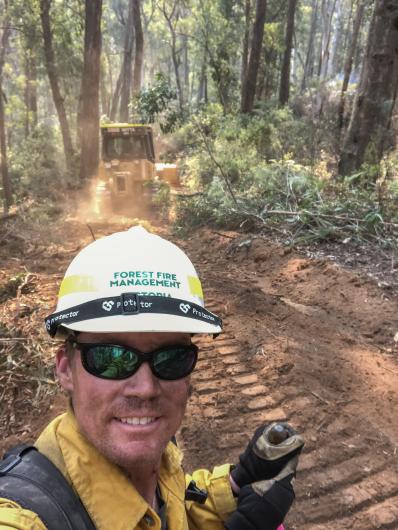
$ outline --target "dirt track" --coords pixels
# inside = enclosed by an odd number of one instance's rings
[[[179,440],[185,451],[187,469],[235,460],[256,426],[271,419],[287,419],[305,436],[306,444],[297,479],[297,501],[289,517],[287,528],[305,530],[324,529],[328,530],[388,528],[398,529],[398,423],[396,419],[398,407],[398,355],[393,338],[398,329],[398,301],[369,281],[323,260],[310,260],[258,238],[239,247],[249,237],[231,233],[221,235],[205,231],[181,242],[201,274],[208,308],[224,316],[225,333],[214,340],[210,338],[201,339],[202,355],[194,380],[194,390]],[[70,221],[61,228],[64,244],[46,250],[36,257],[33,250],[25,256],[15,255],[4,263],[2,280],[26,266],[33,275],[32,288],[25,294],[19,293],[17,304],[35,308],[28,316],[18,317],[15,298],[1,303],[1,319],[8,329],[23,321],[24,329],[31,330],[47,312],[62,271],[78,247],[91,239],[85,225]],[[18,388],[8,406],[6,438],[0,446],[5,447],[17,439],[34,437],[48,419],[64,405],[64,398],[50,395],[41,401],[40,408],[27,417],[29,394]],[[120,225],[92,225],[97,236],[115,231]],[[16,403],[21,405],[11,422],[9,411]]]

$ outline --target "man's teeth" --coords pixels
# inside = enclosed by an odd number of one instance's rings
[[[130,417],[128,418],[119,418],[119,419],[122,423],[126,423],[132,425],[146,425],[152,423],[157,419],[153,417]]]

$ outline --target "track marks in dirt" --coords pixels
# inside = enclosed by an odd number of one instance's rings
[[[257,426],[264,422],[276,420],[288,420],[305,435],[306,447],[302,456],[296,485],[297,501],[286,523],[289,530],[341,530],[345,528],[361,530],[398,528],[398,471],[396,449],[379,425],[362,414],[350,410],[350,399],[343,395],[333,396],[330,390],[319,385],[318,392],[309,390],[305,384],[300,386],[295,378],[288,376],[292,366],[284,363],[279,385],[275,376],[275,364],[252,353],[240,339],[240,331],[228,331],[214,340],[206,337],[199,340],[201,350],[197,373],[193,377],[193,389],[186,422],[181,433],[181,440],[186,456],[186,466],[188,470],[205,465],[209,467],[227,461],[234,463]],[[218,288],[211,291],[207,306],[212,312],[221,313],[229,302]],[[316,365],[317,359],[314,354],[311,361]],[[223,296],[223,304],[215,302]]]
[[[198,340],[201,349],[197,370],[192,380],[193,391],[188,408],[187,419],[181,431],[181,442],[186,453],[185,465],[189,470],[202,466],[204,461],[210,467],[221,463],[219,459],[220,451],[225,454],[227,461],[234,462],[249,439],[250,435],[261,422],[287,419],[286,412],[273,399],[263,381],[263,377],[256,373],[256,368],[249,356],[242,353],[242,346],[229,330],[217,338],[203,337]],[[216,292],[212,298],[211,293],[206,306],[213,312],[220,313],[223,309],[216,301]]]

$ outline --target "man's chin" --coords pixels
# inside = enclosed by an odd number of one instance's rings
[[[143,446],[142,442],[130,442],[126,448],[125,444],[123,447],[116,447],[112,448],[112,453],[105,455],[111,461],[120,467],[128,471],[132,469],[146,468],[150,467],[157,470],[159,468],[162,456],[163,450],[162,448]]]

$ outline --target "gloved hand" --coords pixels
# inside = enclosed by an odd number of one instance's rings
[[[225,523],[225,528],[229,530],[277,530],[282,523],[294,500],[295,496],[292,483],[293,483],[298,460],[297,453],[273,479],[256,482],[244,486],[240,491],[238,499],[238,506]]]
[[[243,454],[239,456],[239,463],[231,472],[231,476],[234,482],[241,488],[246,485],[255,482],[267,480],[277,476],[291,459],[300,453],[304,444],[302,437],[297,434],[289,424],[285,423],[275,422],[268,425],[258,428]]]

